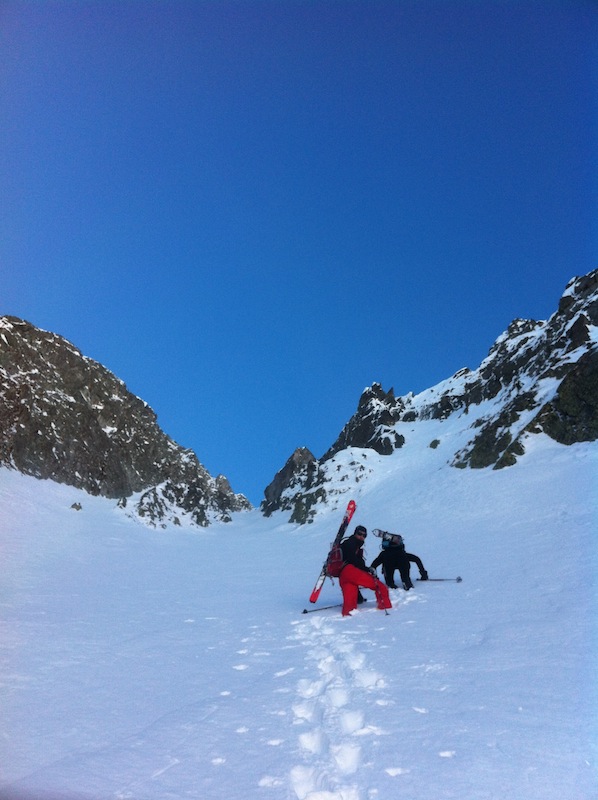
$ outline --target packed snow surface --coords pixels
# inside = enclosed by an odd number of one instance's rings
[[[384,459],[371,452],[372,472],[309,526],[290,526],[282,514],[266,520],[256,511],[237,515],[231,524],[199,529],[172,527],[158,531],[141,527],[109,501],[6,470],[0,470],[0,635],[0,798],[78,798],[100,800],[389,800],[589,800],[597,798],[596,593],[597,449],[594,443],[563,447],[540,435],[526,444],[527,453],[515,466],[501,470],[459,470],[444,466],[439,447],[408,460],[400,450]],[[348,500],[358,502],[353,523],[402,533],[409,551],[420,555],[431,577],[463,577],[462,582],[417,582],[413,591],[393,590],[390,614],[376,610],[372,593],[354,616],[343,618],[338,607],[303,615],[312,588]],[[317,608],[340,602],[339,586],[327,581]],[[380,540],[370,535],[365,543],[369,562],[377,555]]]

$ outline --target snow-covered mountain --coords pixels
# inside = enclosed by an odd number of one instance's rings
[[[548,321],[515,320],[496,341],[477,370],[464,369],[421,394],[397,397],[376,383],[364,390],[356,411],[327,452],[318,460],[307,448],[298,448],[266,488],[261,510],[267,516],[282,509],[293,522],[311,522],[318,512],[337,505],[337,497],[385,466],[384,459],[394,453],[411,454],[415,448],[436,451],[437,462],[459,468],[503,467],[513,465],[541,431],[562,444],[597,440],[598,433],[598,270],[570,281],[556,311]],[[234,493],[224,476],[211,477],[193,452],[178,445],[160,429],[154,412],[106,368],[86,357],[67,340],[13,317],[0,317],[0,463],[27,474],[71,485],[93,494],[116,499],[125,512],[151,526],[163,527],[171,523],[205,526],[216,520],[229,521],[233,512],[252,508],[244,495]]]
[[[378,468],[378,455],[387,456],[399,450],[408,458],[416,447],[436,449],[438,462],[461,468],[501,468],[514,465],[542,431],[561,444],[598,440],[598,270],[570,281],[555,312],[548,321],[515,320],[492,346],[486,359],[474,370],[464,368],[450,378],[419,394],[395,397],[393,390],[385,391],[379,383],[365,389],[359,401],[357,410],[330,449],[319,460],[305,447],[296,451],[266,489],[262,509],[267,516],[277,510],[289,511],[291,521],[302,522],[311,520],[322,505],[332,503],[339,473],[347,486],[356,485]]]
[[[244,495],[235,494],[224,476],[212,477],[192,452],[175,443],[158,427],[156,415],[148,405],[128,391],[126,385],[100,364],[86,357],[63,337],[42,330],[21,319],[0,316],[0,463],[39,478],[47,478],[85,490],[91,494],[118,499],[121,506],[153,526],[189,519],[196,525],[204,526],[215,520],[230,520],[232,512],[251,507]]]

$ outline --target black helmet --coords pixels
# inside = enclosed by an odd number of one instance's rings
[[[359,525],[355,527],[354,535],[362,535],[364,538],[367,537],[367,530],[363,525]]]

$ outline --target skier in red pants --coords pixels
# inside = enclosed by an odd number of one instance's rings
[[[363,545],[368,532],[363,525],[357,525],[353,534],[341,543],[345,564],[339,576],[339,581],[343,596],[342,616],[347,616],[357,607],[359,587],[363,587],[375,591],[378,609],[387,609],[392,607],[389,596],[388,590],[366,566],[363,555]]]

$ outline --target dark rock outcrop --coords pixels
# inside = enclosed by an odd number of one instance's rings
[[[543,407],[533,423],[528,426],[529,431],[536,432],[542,430],[556,441],[568,445],[578,442],[598,440],[598,350],[593,350],[580,358],[560,384],[555,397]]]
[[[318,484],[319,477],[317,460],[307,448],[298,448],[292,455],[265,490],[265,499],[260,508],[265,516],[270,516],[273,511],[278,510],[291,511],[290,522],[295,522],[301,524],[311,520],[310,509],[323,497],[321,492],[311,492],[312,487]]]
[[[159,525],[170,519],[186,516],[195,524],[205,527],[211,519],[230,519],[231,512],[249,508],[247,499],[233,492],[224,477],[212,478],[193,452],[178,445],[160,429],[156,415],[147,404],[129,392],[124,384],[103,366],[88,358],[62,337],[42,330],[16,317],[0,317],[0,463],[36,477],[49,479],[80,488],[93,495],[119,499],[121,505],[134,510],[150,524]]]
[[[349,447],[370,448],[383,455],[388,455],[404,444],[404,439],[394,428],[405,408],[405,402],[403,398],[395,398],[393,388],[386,393],[379,383],[375,383],[370,387],[366,388],[360,398],[356,412],[342,430],[337,440],[321,459],[325,461],[330,458],[336,453]]]

